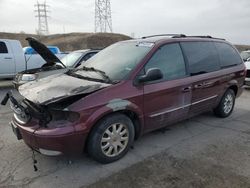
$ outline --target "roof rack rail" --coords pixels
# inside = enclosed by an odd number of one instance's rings
[[[146,36],[142,37],[142,39],[150,38],[154,37],[167,36],[174,38],[190,38],[188,37],[192,38],[190,37],[199,38],[207,38],[221,40],[226,40],[222,38],[215,38],[209,35],[206,35],[202,36],[204,35],[189,36],[182,34],[158,34],[160,35],[156,35]]]
[[[226,40],[222,38],[216,38],[209,35],[203,35],[205,36],[201,35],[196,35],[198,36],[183,36],[185,37],[189,38],[187,37],[201,38],[207,38],[221,40]],[[180,38],[177,36],[173,37],[176,38]]]
[[[159,35],[155,35],[145,36],[141,38],[143,39],[155,37],[165,36],[174,37],[172,38],[177,37],[186,37],[186,35],[182,34],[157,34]]]

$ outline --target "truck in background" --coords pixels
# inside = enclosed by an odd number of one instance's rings
[[[21,44],[20,41],[16,40],[6,39],[0,39],[0,78],[12,78],[19,72],[31,69],[39,68],[47,62],[30,47],[26,47],[23,49]],[[58,47],[52,46],[50,46],[50,50],[60,59],[64,57],[67,53],[61,53]]]

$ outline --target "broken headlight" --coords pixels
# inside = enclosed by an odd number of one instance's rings
[[[67,126],[72,123],[76,122],[80,118],[80,114],[76,112],[65,110],[50,110],[51,117],[51,121],[47,124],[47,127],[63,127]]]
[[[31,118],[29,114],[26,111],[24,107],[20,105],[15,105],[11,100],[10,105],[11,108],[14,112],[14,117],[17,122],[21,124],[25,124],[28,123]]]

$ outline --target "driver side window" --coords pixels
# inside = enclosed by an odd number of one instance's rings
[[[163,77],[160,81],[168,80],[172,80],[186,77],[186,70],[185,63],[181,49],[179,43],[171,43],[173,44],[168,44],[160,47],[151,58],[148,62],[145,67],[145,71],[146,73],[148,69],[153,68],[158,68],[162,71],[163,75]]]

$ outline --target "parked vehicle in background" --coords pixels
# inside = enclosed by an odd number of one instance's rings
[[[23,50],[25,55],[25,59],[27,63],[27,70],[38,68],[42,67],[46,62],[36,50],[30,46],[28,47],[24,47]],[[69,53],[62,53],[58,47],[54,46],[47,46],[47,47],[51,53],[55,55],[58,59],[61,59]]]
[[[74,68],[78,67],[83,63],[96,54],[101,50],[99,49],[87,49],[83,50],[78,50],[70,53],[61,59],[62,63],[67,67]]]
[[[39,54],[33,49],[33,48],[29,46],[30,47],[24,47],[23,50],[25,55]],[[48,49],[54,54],[62,54],[62,53],[58,47],[56,46],[47,46]]]
[[[245,85],[250,86],[250,57],[245,63],[245,64],[247,71],[245,81]]]
[[[18,40],[2,39],[0,39],[0,78],[9,78],[13,77],[16,73],[27,69],[27,66],[21,44]]]
[[[247,51],[242,51],[240,54],[243,60],[246,61],[249,59],[250,59],[250,50],[245,50]]]
[[[53,155],[83,153],[84,147],[91,157],[102,163],[110,163],[123,157],[132,145],[135,139],[146,133],[194,116],[207,111],[213,110],[216,116],[223,118],[228,117],[233,111],[236,97],[242,93],[246,70],[243,62],[237,50],[229,43],[224,40],[205,36],[165,35],[167,36],[151,36],[140,39],[130,40],[116,43],[106,48],[86,62],[81,69],[73,69],[64,73],[55,74],[39,80],[25,84],[19,87],[18,91],[25,98],[19,103],[10,92],[6,96],[2,102],[3,106],[9,100],[14,113],[11,125],[18,139],[23,139],[30,148],[46,155]]]
[[[12,78],[19,72],[32,69],[39,68],[46,63],[44,59],[34,51],[31,47],[22,48],[20,41],[16,40],[4,39],[0,39],[0,78]],[[61,53],[59,49],[56,47],[51,46],[50,50],[51,49],[59,59],[65,56],[66,55],[65,53]]]
[[[52,57],[55,56],[51,49],[47,48],[47,52],[45,53],[49,54],[50,52],[50,55],[53,59],[48,61],[50,61],[51,62],[49,66],[23,71],[17,74],[16,75],[13,82],[15,88],[17,88],[21,85],[28,82],[43,78],[48,76],[51,75],[62,72],[66,72],[70,69],[78,67],[90,58],[99,52],[101,50],[94,50],[88,49],[84,50],[80,50],[72,52],[63,57],[60,61],[62,63],[58,64],[58,62],[53,62],[53,60],[57,57]],[[33,41],[36,39],[31,39],[33,40],[29,40],[30,45],[34,47],[31,49],[35,48],[37,52],[37,55],[39,55],[45,51],[46,46],[45,46],[41,43],[38,41]],[[65,67],[62,66],[63,63]],[[46,58],[43,60],[46,61]]]

